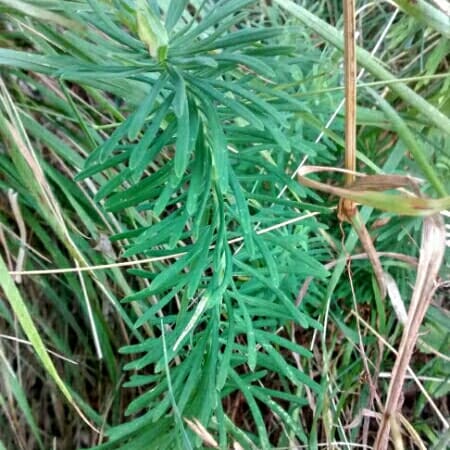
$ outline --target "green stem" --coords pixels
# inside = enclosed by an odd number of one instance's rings
[[[344,40],[341,32],[340,32],[304,8],[296,4],[290,0],[273,0],[284,9],[292,14],[301,22],[330,43],[337,48],[343,51],[344,47]],[[431,121],[434,125],[442,130],[446,134],[450,134],[450,119],[445,115],[406,85],[403,83],[392,83],[389,88],[395,92],[408,104],[415,108]],[[357,46],[357,58],[358,64],[368,70],[372,75],[381,80],[390,82],[397,81],[396,77],[382,66],[369,52]]]
[[[443,12],[423,0],[417,0],[413,1],[409,0],[394,0],[395,2],[404,12],[413,17],[418,21],[437,31],[447,38],[450,38],[450,18]]]
[[[429,162],[421,145],[419,140],[415,137],[404,121],[393,107],[383,98],[374,91],[368,90],[378,103],[380,107],[394,126],[398,134],[405,144],[425,176],[430,183],[441,196],[445,197],[447,193],[446,189],[437,174],[433,167]]]

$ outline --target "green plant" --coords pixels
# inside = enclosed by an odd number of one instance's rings
[[[30,268],[53,267],[58,279],[57,287],[36,273],[36,287],[48,297],[51,307],[47,317],[32,303],[43,336],[62,354],[83,353],[89,362],[79,378],[76,368],[64,367],[66,387],[93,426],[105,433],[76,444],[81,448],[196,448],[206,443],[208,436],[221,450],[239,444],[244,448],[268,448],[305,444],[315,449],[319,440],[358,439],[360,430],[348,432],[339,424],[348,406],[355,415],[374,404],[365,386],[359,401],[351,397],[368,357],[357,358],[365,344],[374,355],[377,346],[349,313],[370,303],[375,312],[365,320],[380,325],[383,336],[389,336],[397,327],[380,298],[365,260],[357,262],[350,280],[345,279],[345,256],[357,246],[354,233],[349,233],[344,247],[334,214],[335,201],[298,184],[294,177],[301,162],[329,166],[342,164],[342,116],[325,128],[341,94],[336,49],[324,45],[293,17],[286,16],[281,8],[250,0],[194,1],[63,1],[32,2],[0,0],[8,25],[1,38],[0,65],[6,66],[1,111],[6,152],[0,155],[2,189],[18,191],[22,214],[32,237],[32,251],[24,264]],[[405,157],[404,143],[398,140],[389,154],[376,153],[385,143],[377,128],[394,129],[415,125],[430,139],[444,139],[448,120],[440,110],[360,50],[360,58],[369,71],[392,86],[394,92],[416,109],[389,118],[362,106],[359,161],[375,172],[411,171],[426,178],[443,196],[443,177],[416,145],[417,165]],[[399,248],[398,235],[418,237],[418,221],[395,217],[377,236],[380,252]],[[5,208],[2,215],[11,260],[24,241],[13,232],[18,217]],[[388,261],[403,294],[413,275],[402,262]],[[339,35],[305,13],[300,19],[339,47]],[[103,380],[97,407],[88,393],[97,378]],[[15,139],[16,132],[34,149],[34,159],[28,158]],[[25,416],[37,442],[43,441],[31,412]],[[2,302],[2,318],[12,330],[15,320]],[[62,319],[54,331],[51,326],[54,308]],[[428,74],[436,92],[445,81]],[[360,216],[371,225],[370,210],[364,207]],[[300,8],[282,0],[276,2],[294,12]],[[300,295],[303,284],[310,283],[307,297]],[[343,303],[338,307],[330,306],[331,298]],[[96,357],[104,361],[104,369],[94,363]],[[330,275],[329,261],[337,263]],[[77,313],[69,300],[73,294]],[[437,441],[434,425],[431,442]]]

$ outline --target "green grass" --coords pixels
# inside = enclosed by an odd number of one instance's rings
[[[313,2],[229,0],[139,2],[138,17],[132,0],[30,1],[0,0],[0,254],[0,343],[0,449],[182,449],[205,448],[208,439],[220,448],[372,448],[378,425],[374,415],[382,412],[403,328],[389,300],[381,299],[369,260],[356,256],[363,251],[355,232],[336,218],[337,199],[301,185],[294,179],[300,164],[343,167],[344,153],[342,99],[342,5],[339,1]],[[358,167],[361,172],[411,175],[422,179],[421,191],[441,208],[450,189],[449,83],[447,61],[446,18],[434,3],[419,2],[403,12],[378,2],[359,10],[358,64],[367,71],[358,83]],[[401,434],[405,448],[445,448],[449,374],[448,257],[441,268],[439,284],[427,313],[405,385]],[[385,213],[365,206],[359,211],[407,309],[417,274],[413,263],[420,255],[422,219]],[[341,184],[339,174],[317,175],[322,183]]]

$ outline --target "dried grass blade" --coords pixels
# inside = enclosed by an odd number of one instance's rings
[[[380,294],[383,300],[386,296],[387,289],[385,281],[384,274],[379,257],[373,243],[369,233],[367,229],[358,212],[351,218],[351,222],[367,254],[370,261],[380,290]]]
[[[356,171],[356,77],[356,67],[355,20],[355,0],[344,0],[344,25],[345,41],[344,54],[345,76],[345,168],[351,171]],[[350,172],[346,174],[346,185],[353,183],[355,176]]]
[[[421,325],[435,289],[435,283],[445,253],[445,227],[440,215],[432,215],[424,220],[419,262],[416,280],[409,310],[407,322],[404,329],[396,361],[393,370],[384,413],[374,448],[378,450],[386,450],[388,447],[391,417],[397,414],[403,385],[410,360],[415,347]]]
[[[197,418],[193,418],[193,420],[188,419],[184,418],[185,421],[194,433],[200,437],[206,446],[212,448],[219,449],[219,445],[214,438]]]
[[[401,215],[414,216],[428,216],[447,209],[450,207],[450,196],[442,197],[438,199],[422,198],[406,195],[396,195],[386,194],[378,191],[383,191],[397,188],[401,185],[399,176],[385,175],[378,179],[377,186],[361,184],[362,190],[358,189],[358,185],[347,187],[334,186],[313,180],[304,176],[306,174],[320,172],[346,172],[342,169],[332,168],[317,166],[305,166],[300,169],[297,179],[300,183],[310,188],[343,198],[349,199],[355,202],[389,212]],[[404,187],[411,186],[411,177],[404,177],[405,182]],[[354,172],[359,176],[361,174]]]

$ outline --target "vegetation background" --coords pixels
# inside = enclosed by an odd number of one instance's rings
[[[344,167],[342,1],[240,0],[0,0],[0,355],[0,449],[187,449],[213,447],[222,449],[373,448],[415,281],[417,261],[426,247],[421,239],[424,218],[401,215],[403,202],[396,197],[383,198],[389,213],[363,205],[360,212],[388,275],[388,298],[381,297],[371,266],[354,230],[335,216],[338,199],[303,186],[295,180],[298,169],[305,165]],[[450,170],[449,5],[447,1],[356,2],[358,61],[357,159],[359,171],[369,174],[396,174],[417,177],[423,195],[440,199],[439,209],[448,208]],[[403,388],[401,411],[393,431],[393,448],[448,449],[450,404],[448,253],[440,272]],[[342,184],[342,175],[330,172],[315,176],[325,184]]]

